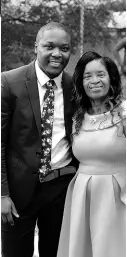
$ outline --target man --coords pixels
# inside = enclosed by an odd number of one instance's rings
[[[118,63],[118,66],[119,64],[121,70],[121,74],[127,75],[126,74],[126,37],[125,37],[121,39],[115,46],[113,50],[113,53]],[[123,48],[124,53],[123,58],[122,57],[121,59],[120,52]]]
[[[126,37],[125,37],[121,39],[115,46],[113,50],[114,57],[116,58],[117,63],[119,66],[121,75],[121,79],[123,90],[123,94],[126,99]],[[122,49],[123,51],[123,58],[121,57],[120,52]]]
[[[39,229],[39,257],[55,257],[56,255],[62,218],[64,203],[67,187],[75,172],[75,168],[71,167],[74,163],[71,153],[70,142],[70,137],[72,130],[72,120],[73,108],[71,98],[72,94],[71,89],[71,77],[63,71],[69,61],[71,50],[71,38],[64,26],[55,22],[51,22],[40,29],[36,37],[35,52],[37,56],[36,60],[28,65],[6,72],[2,73],[2,117],[1,121],[2,125],[2,198],[1,202],[2,220],[2,257],[32,257],[34,245],[34,232],[36,221]]]

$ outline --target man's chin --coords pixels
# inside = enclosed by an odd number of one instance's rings
[[[48,70],[47,71],[47,75],[51,78],[59,76],[60,74],[63,70],[63,67],[62,69],[57,67],[53,68],[55,67],[53,67]]]

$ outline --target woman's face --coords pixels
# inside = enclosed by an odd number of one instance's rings
[[[99,100],[104,99],[107,94],[108,94],[110,86],[110,78],[108,72],[105,67],[101,60],[93,60],[86,65],[85,70],[83,76],[83,86],[88,97],[92,100]]]

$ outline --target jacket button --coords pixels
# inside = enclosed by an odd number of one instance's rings
[[[41,152],[36,152],[36,156],[39,157],[41,156]]]

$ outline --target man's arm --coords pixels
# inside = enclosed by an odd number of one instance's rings
[[[9,196],[9,188],[7,176],[6,160],[7,156],[7,149],[8,143],[9,131],[11,124],[11,115],[12,117],[11,108],[11,101],[10,97],[9,88],[6,80],[4,76],[5,75],[2,75],[1,86],[2,86],[1,93],[1,197],[2,195],[1,202],[1,209],[2,219],[4,223],[8,222],[9,223],[12,225],[14,224],[13,217],[12,219],[12,214],[16,216],[17,217],[19,217],[17,211],[13,202]]]
[[[7,145],[8,143],[9,129],[11,125],[11,113],[10,96],[9,91],[5,77],[2,74],[1,87],[1,195],[4,196],[9,195],[9,190],[7,176],[6,165]]]
[[[124,38],[119,42],[118,41],[118,45],[117,43],[113,50],[114,57],[115,57],[117,61],[121,68],[122,71],[125,67],[124,66],[124,60],[122,60],[122,58],[120,56],[120,50],[125,49],[126,49],[126,37]]]

